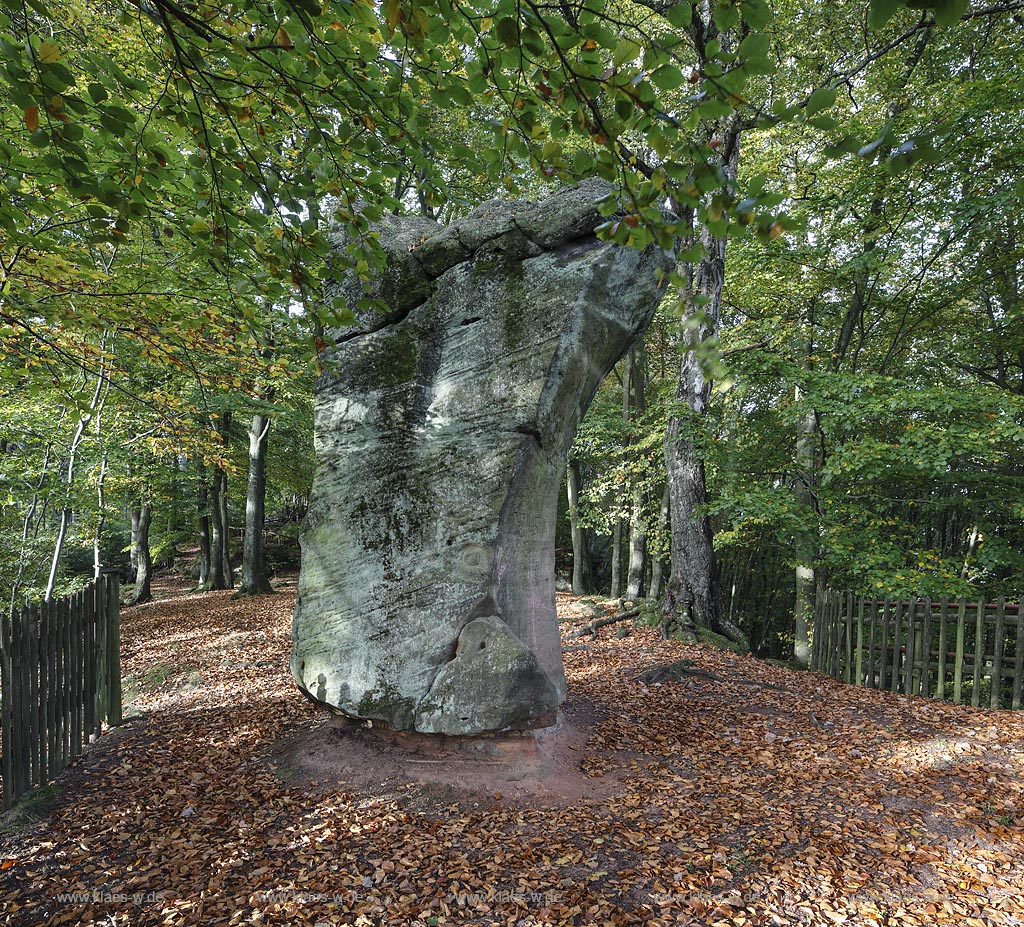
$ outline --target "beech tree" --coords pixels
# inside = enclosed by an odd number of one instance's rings
[[[640,499],[630,485],[616,509],[629,522],[636,567],[645,523],[647,550],[656,550],[659,522],[673,533],[668,611],[738,636],[718,556],[748,534],[733,494],[742,483],[715,453],[728,381],[753,370],[764,381],[739,387],[786,435],[786,515],[762,482],[754,495],[773,498],[768,519],[798,552],[785,568],[815,571],[817,579],[878,575],[878,570],[842,571],[837,524],[848,514],[834,462],[855,452],[836,398],[868,364],[878,377],[922,377],[920,356],[941,357],[929,321],[957,317],[937,296],[952,283],[974,324],[947,342],[942,361],[956,367],[965,386],[996,386],[1013,397],[1013,353],[1002,349],[1017,299],[1019,239],[1012,218],[1021,195],[1002,179],[1019,168],[1019,147],[1003,134],[991,145],[995,113],[1020,114],[1015,83],[1001,80],[1015,68],[1016,4],[877,0],[771,8],[762,0],[632,0],[557,7],[497,0],[462,3],[229,3],[191,7],[157,0],[55,8],[41,2],[0,11],[1,86],[9,102],[0,121],[0,347],[7,396],[60,368],[140,406],[135,436],[148,434],[150,412],[188,424],[189,437],[161,427],[144,439],[157,460],[184,459],[189,480],[207,481],[190,496],[205,586],[228,583],[225,480],[240,486],[242,441],[227,434],[223,414],[277,436],[274,411],[258,406],[281,359],[264,357],[272,318],[277,343],[302,341],[315,357],[319,322],[344,322],[351,307],[317,305],[330,218],[348,225],[351,245],[335,259],[368,278],[380,260],[367,224],[387,210],[414,210],[446,220],[491,195],[600,175],[618,184],[599,234],[627,245],[676,247],[678,266],[664,281],[676,355],[648,391],[668,418],[667,475],[653,475]],[[51,492],[63,448],[50,429],[32,437],[30,478],[18,482],[10,516],[27,551],[55,526]],[[87,467],[89,503],[101,518],[115,487],[114,442]],[[173,373],[176,384],[153,399],[131,384],[125,358],[134,356]],[[78,346],[105,333],[118,340],[117,360],[107,369]],[[781,312],[780,279],[807,298]],[[810,585],[791,593],[791,620],[806,611]],[[881,266],[916,256],[914,275]],[[74,435],[78,401],[59,404]],[[7,454],[25,455],[24,439],[12,433]],[[879,391],[906,398],[903,388],[883,378]],[[833,345],[843,346],[837,366],[820,356]],[[775,367],[800,345],[798,367]],[[671,518],[655,514],[665,485]],[[11,569],[21,586],[29,569],[23,558]],[[971,512],[978,538],[990,513]],[[735,282],[733,264],[762,291]],[[261,571],[255,547],[249,558],[255,584]],[[794,275],[786,270],[814,265],[827,271]],[[955,182],[938,184],[939,164]],[[952,266],[972,271],[955,281]]]

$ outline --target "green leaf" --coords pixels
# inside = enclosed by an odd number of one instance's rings
[[[724,31],[732,28],[739,22],[740,16],[740,12],[737,6],[734,6],[731,0],[718,0],[714,8],[713,17],[715,23],[719,29]]]
[[[806,113],[808,117],[813,115],[834,105],[836,99],[837,93],[835,88],[821,88],[813,92],[808,99],[806,107]]]
[[[774,73],[776,69],[776,65],[774,61],[766,57],[748,59],[743,66],[743,72],[747,74],[759,74],[766,75]]]
[[[835,129],[838,124],[836,118],[826,115],[818,115],[807,119],[808,124],[815,128],[827,131]]]
[[[713,119],[729,115],[733,110],[726,102],[716,97],[712,97],[699,105],[697,111],[701,117],[708,119]]]
[[[870,28],[877,29],[886,24],[895,14],[899,6],[899,0],[870,0],[870,7],[868,19],[868,24]]]
[[[697,261],[703,256],[704,252],[703,245],[698,242],[693,245],[688,249],[677,253],[677,260],[684,263]]]
[[[39,60],[46,64],[54,64],[60,59],[61,55],[60,48],[52,42],[47,40],[42,42],[38,50]]]
[[[770,50],[770,38],[766,33],[754,32],[746,36],[741,43],[738,49],[739,56],[746,59],[766,57]]]
[[[531,28],[527,28],[521,31],[520,42],[523,48],[536,58],[544,55],[546,48],[543,40],[540,34],[535,30]]]
[[[656,70],[651,76],[651,80],[655,86],[664,91],[669,91],[677,88],[683,85],[686,81],[686,76],[679,67],[671,65],[663,65]]]
[[[855,137],[847,135],[826,147],[825,152],[826,156],[833,158],[838,157],[843,154],[849,154],[858,155],[862,148],[862,145]]]
[[[934,9],[934,17],[937,24],[944,26],[952,26],[958,23],[963,16],[967,12],[969,5],[969,0],[937,0]]]
[[[100,117],[100,125],[114,136],[122,139],[128,132],[128,125],[104,112]]]
[[[677,2],[668,8],[664,14],[669,23],[678,28],[685,28],[689,26],[692,20],[692,7],[690,3],[682,2]]]
[[[741,16],[746,24],[753,30],[762,30],[772,21],[772,13],[768,3],[763,0],[743,0],[740,9]]]
[[[84,131],[80,125],[68,122],[64,124],[59,131],[61,140],[66,141],[77,141],[82,139],[84,135]]]
[[[76,79],[69,70],[63,65],[59,63],[51,63],[43,66],[42,71],[45,83],[48,88],[59,91],[74,84]]]
[[[518,46],[519,42],[519,33],[518,22],[514,19],[510,17],[505,17],[498,22],[495,28],[495,34],[499,41],[510,48]]]
[[[549,139],[545,144],[542,151],[542,159],[547,162],[560,160],[562,153],[562,147],[560,143]]]
[[[635,60],[642,52],[642,46],[635,42],[627,38],[621,38],[616,47],[613,58],[616,67],[620,67]]]
[[[133,125],[136,120],[135,114],[129,110],[121,106],[111,105],[104,109],[105,114],[111,118],[128,125]]]
[[[400,0],[384,0],[381,8],[387,29],[388,38],[392,36],[402,20],[403,12],[401,6]]]

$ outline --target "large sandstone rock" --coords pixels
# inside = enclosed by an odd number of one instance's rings
[[[474,734],[549,724],[566,692],[555,606],[553,557],[557,495],[573,435],[601,379],[647,327],[660,297],[656,271],[669,266],[669,256],[655,246],[641,252],[601,242],[592,232],[602,220],[595,205],[609,188],[594,182],[563,190],[540,204],[493,201],[445,229],[420,218],[388,218],[377,227],[389,264],[371,294],[386,301],[388,312],[360,312],[357,326],[334,332],[330,371],[318,385],[315,414],[316,470],[303,548],[291,670],[302,691],[338,712],[402,730],[447,734]],[[348,277],[333,284],[352,306],[365,292]]]

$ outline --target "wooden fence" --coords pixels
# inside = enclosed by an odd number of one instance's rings
[[[828,590],[817,594],[811,650],[811,668],[848,683],[993,708],[1021,708],[1024,689],[1024,614],[1019,603],[1009,603],[1002,597],[993,602],[916,599],[874,599]]]
[[[8,808],[30,789],[55,778],[100,730],[102,720],[112,725],[122,721],[120,654],[119,571],[107,570],[85,590],[60,600],[28,605],[14,614],[0,618],[0,686],[2,729],[0,772],[3,784],[3,807]]]

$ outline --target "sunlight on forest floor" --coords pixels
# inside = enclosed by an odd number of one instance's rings
[[[593,781],[593,791],[564,796],[479,794],[418,781],[351,781],[283,765],[274,746],[326,727],[326,718],[300,697],[287,671],[294,580],[273,596],[232,602],[229,592],[190,596],[164,581],[153,604],[125,611],[123,641],[126,711],[144,717],[106,736],[64,777],[49,814],[0,839],[0,924],[220,925],[669,924],[720,925],[1016,925],[1024,919],[1024,715],[973,709],[853,687],[709,648],[662,641],[656,631],[642,627],[619,639],[613,625],[566,653],[571,708],[587,716],[588,737],[579,744],[576,774]],[[701,673],[652,686],[637,679],[644,669],[684,657]],[[584,626],[593,614],[559,595],[563,631]]]

